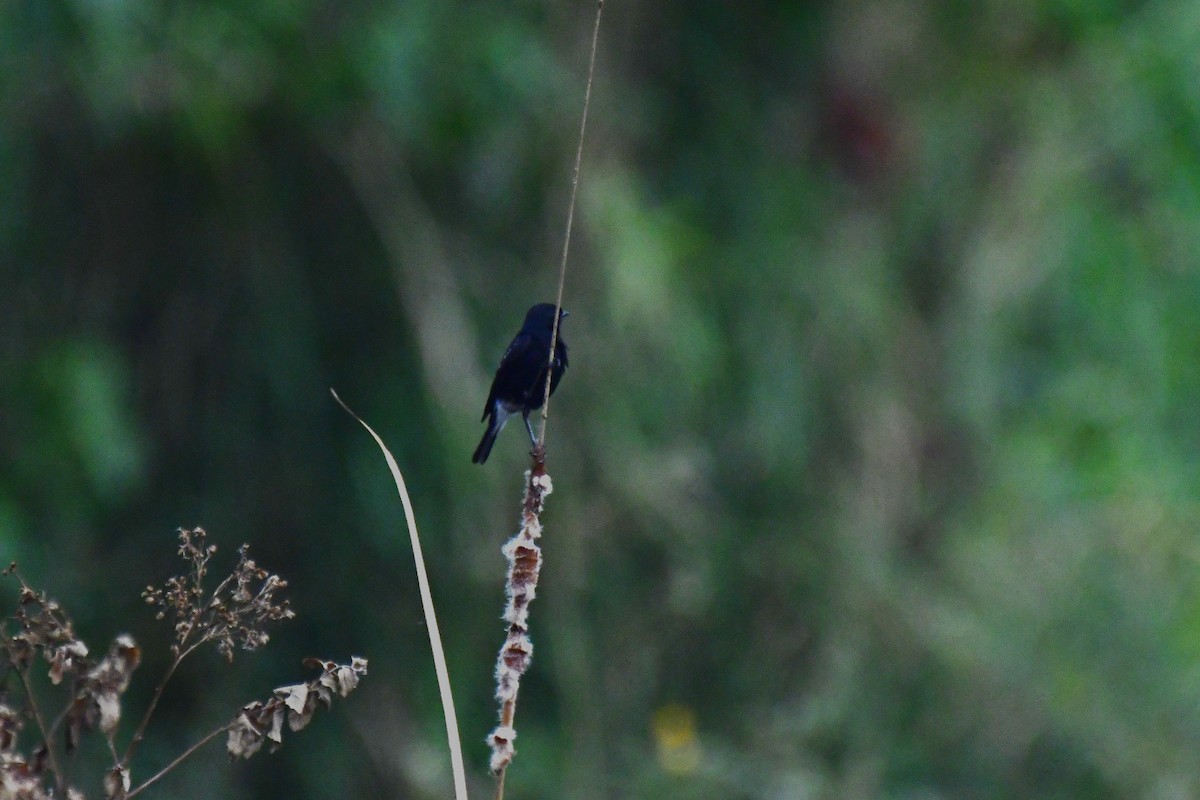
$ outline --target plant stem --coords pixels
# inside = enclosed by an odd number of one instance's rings
[[[144,732],[169,680],[182,660],[192,649],[180,653],[173,660],[165,675],[158,685],[150,703],[136,728],[124,755],[118,762],[117,766],[127,768],[140,743],[144,737]]]
[[[507,767],[504,767],[497,776],[496,781],[496,791],[494,796],[494,800],[503,800],[504,794],[505,778]]]
[[[27,667],[16,670],[20,678],[36,723],[42,735],[50,766],[59,794],[65,795],[65,789],[64,776],[58,764],[51,737],[45,723],[45,719],[38,704],[29,677]]]
[[[186,750],[157,773],[127,793],[126,798],[132,798],[164,776],[199,749],[217,736],[228,731],[235,723],[231,723],[214,730]]]
[[[568,208],[556,301],[556,310],[561,313],[565,281],[568,254],[573,222],[583,147],[591,95],[599,33],[604,0],[598,0],[592,39],[587,79],[577,147],[571,181],[571,192]],[[551,345],[549,351],[547,375],[544,391],[543,402],[537,442],[538,446],[544,446],[550,394],[551,379],[561,314],[556,312],[552,330]]]

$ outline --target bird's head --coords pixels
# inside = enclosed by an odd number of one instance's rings
[[[539,303],[530,308],[525,319],[525,327],[544,327],[548,329],[553,327],[555,316],[556,305],[552,303]],[[569,312],[563,309],[559,317],[560,321],[569,315]]]

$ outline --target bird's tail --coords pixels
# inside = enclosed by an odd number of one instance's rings
[[[488,427],[474,453],[471,461],[476,464],[483,464],[487,459],[495,442],[497,436],[507,421],[508,415],[500,408],[496,408],[490,418]]]

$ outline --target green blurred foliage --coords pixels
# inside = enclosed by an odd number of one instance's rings
[[[1186,2],[873,2],[607,4],[566,294],[572,367],[552,405],[545,572],[532,619],[536,658],[522,691],[509,796],[525,798],[1156,798],[1200,795],[1200,416],[1200,225],[1200,11]],[[240,541],[289,580],[298,619],[229,670],[211,653],[182,669],[135,768],[147,774],[244,703],[300,678],[300,658],[368,656],[372,672],[358,691],[272,755],[229,766],[216,746],[154,789],[160,797],[446,797],[450,784],[435,686],[399,505],[374,445],[327,397],[331,385],[385,436],[406,473],[423,532],[475,788],[488,797],[484,737],[493,722],[491,667],[501,640],[501,543],[514,527],[525,455],[519,430],[505,433],[485,470],[468,464],[492,367],[528,305],[553,296],[593,11],[589,4],[76,1],[0,5],[0,554],[70,607],[92,649],[128,629],[148,651],[131,704],[143,703],[166,660],[165,640],[137,596],[174,571],[174,528],[203,524],[231,560]]]

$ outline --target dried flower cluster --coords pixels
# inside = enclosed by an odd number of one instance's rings
[[[76,701],[68,715],[68,742],[76,740],[79,731],[91,729],[98,722],[100,730],[109,736],[113,734],[120,719],[120,698],[129,686],[133,671],[140,664],[141,652],[129,635],[121,635],[112,643],[105,658],[86,674]],[[77,720],[74,713],[79,706],[78,698],[87,698],[89,702],[81,709]]]
[[[23,727],[23,716],[14,708],[6,704],[0,704],[0,798],[11,798],[23,800],[51,800],[53,793],[46,788],[44,780],[46,767],[45,760],[46,751],[40,748],[31,759],[16,750],[18,735]]]
[[[0,800],[83,800],[84,795],[68,783],[62,757],[79,747],[84,734],[95,729],[103,733],[113,762],[97,780],[107,800],[133,798],[221,733],[229,732],[229,753],[247,758],[260,748],[264,738],[278,748],[284,718],[294,732],[308,723],[318,704],[329,707],[335,695],[346,696],[366,673],[367,661],[355,657],[348,666],[310,659],[305,665],[320,668],[321,674],[310,682],[277,689],[271,701],[246,705],[233,721],[209,733],[156,774],[132,789],[130,764],[169,678],[185,657],[209,641],[230,661],[236,648],[254,650],[268,642],[265,624],[294,617],[287,601],[276,596],[288,584],[278,576],[258,567],[242,546],[235,569],[210,592],[203,586],[216,545],[209,545],[203,529],[179,530],[179,555],[189,564],[188,575],[172,577],[160,588],[148,587],[142,595],[162,620],[170,616],[173,622],[172,661],[122,755],[116,745],[122,698],[141,659],[141,651],[129,635],[118,636],[101,660],[93,661],[62,607],[30,587],[12,566],[3,572],[21,581],[16,611],[0,623],[0,670],[19,679],[19,693],[0,695]],[[50,724],[42,710],[55,690],[63,706]],[[40,657],[47,665],[47,680],[34,681],[34,666]],[[22,750],[22,736],[33,738]]]
[[[528,607],[536,595],[536,588],[543,557],[537,540],[543,535],[540,517],[545,497],[552,493],[552,481],[539,460],[532,470],[526,472],[526,483],[520,530],[501,549],[509,564],[506,582],[506,606],[503,618],[508,624],[506,639],[499,653],[495,673],[497,686],[496,697],[500,704],[499,725],[487,736],[492,752],[490,763],[491,772],[498,774],[503,771],[511,761],[515,753],[513,742],[516,734],[513,724],[520,679],[531,663],[533,646],[528,636]]]
[[[368,663],[365,659],[353,656],[350,665],[342,665],[317,659],[306,659],[304,666],[323,670],[319,676],[306,683],[280,687],[274,690],[274,697],[264,703],[256,701],[245,706],[229,730],[227,749],[232,758],[249,758],[261,748],[265,740],[269,740],[271,753],[282,745],[282,730],[285,719],[290,730],[296,732],[308,725],[318,705],[330,708],[335,695],[345,698],[358,684],[361,676],[366,675]]]
[[[10,665],[18,669],[29,668],[35,656],[41,654],[51,666],[50,678],[57,685],[66,675],[78,672],[86,659],[88,649],[76,637],[70,620],[57,602],[30,588],[20,576],[14,563],[3,574],[16,576],[21,583],[17,609],[5,625],[4,655]]]
[[[88,647],[75,634],[72,622],[57,602],[30,587],[12,565],[4,573],[17,577],[21,584],[16,612],[3,623],[3,668],[17,674],[24,692],[25,708],[21,711],[7,704],[0,705],[0,798],[83,797],[78,791],[66,785],[57,763],[55,740],[60,730],[67,754],[78,748],[82,734],[97,728],[111,738],[120,717],[120,701],[140,660],[140,651],[130,636],[119,636],[99,664],[88,659]],[[46,722],[37,703],[32,672],[39,655],[48,666],[47,676],[52,686],[67,685],[66,707],[51,725]],[[20,735],[28,719],[33,719],[41,739],[27,757],[19,748]]]
[[[288,586],[285,580],[260,568],[248,556],[248,544],[239,548],[239,560],[232,574],[224,579],[209,596],[203,586],[209,561],[218,548],[208,544],[206,532],[199,527],[191,530],[181,529],[179,555],[192,565],[188,575],[172,577],[160,588],[149,586],[143,593],[146,602],[158,609],[156,616],[161,620],[171,615],[174,625],[175,641],[171,651],[179,658],[210,640],[216,643],[217,650],[231,662],[236,648],[252,651],[266,644],[270,638],[263,628],[266,623],[294,618],[287,600],[276,601],[275,594]]]

